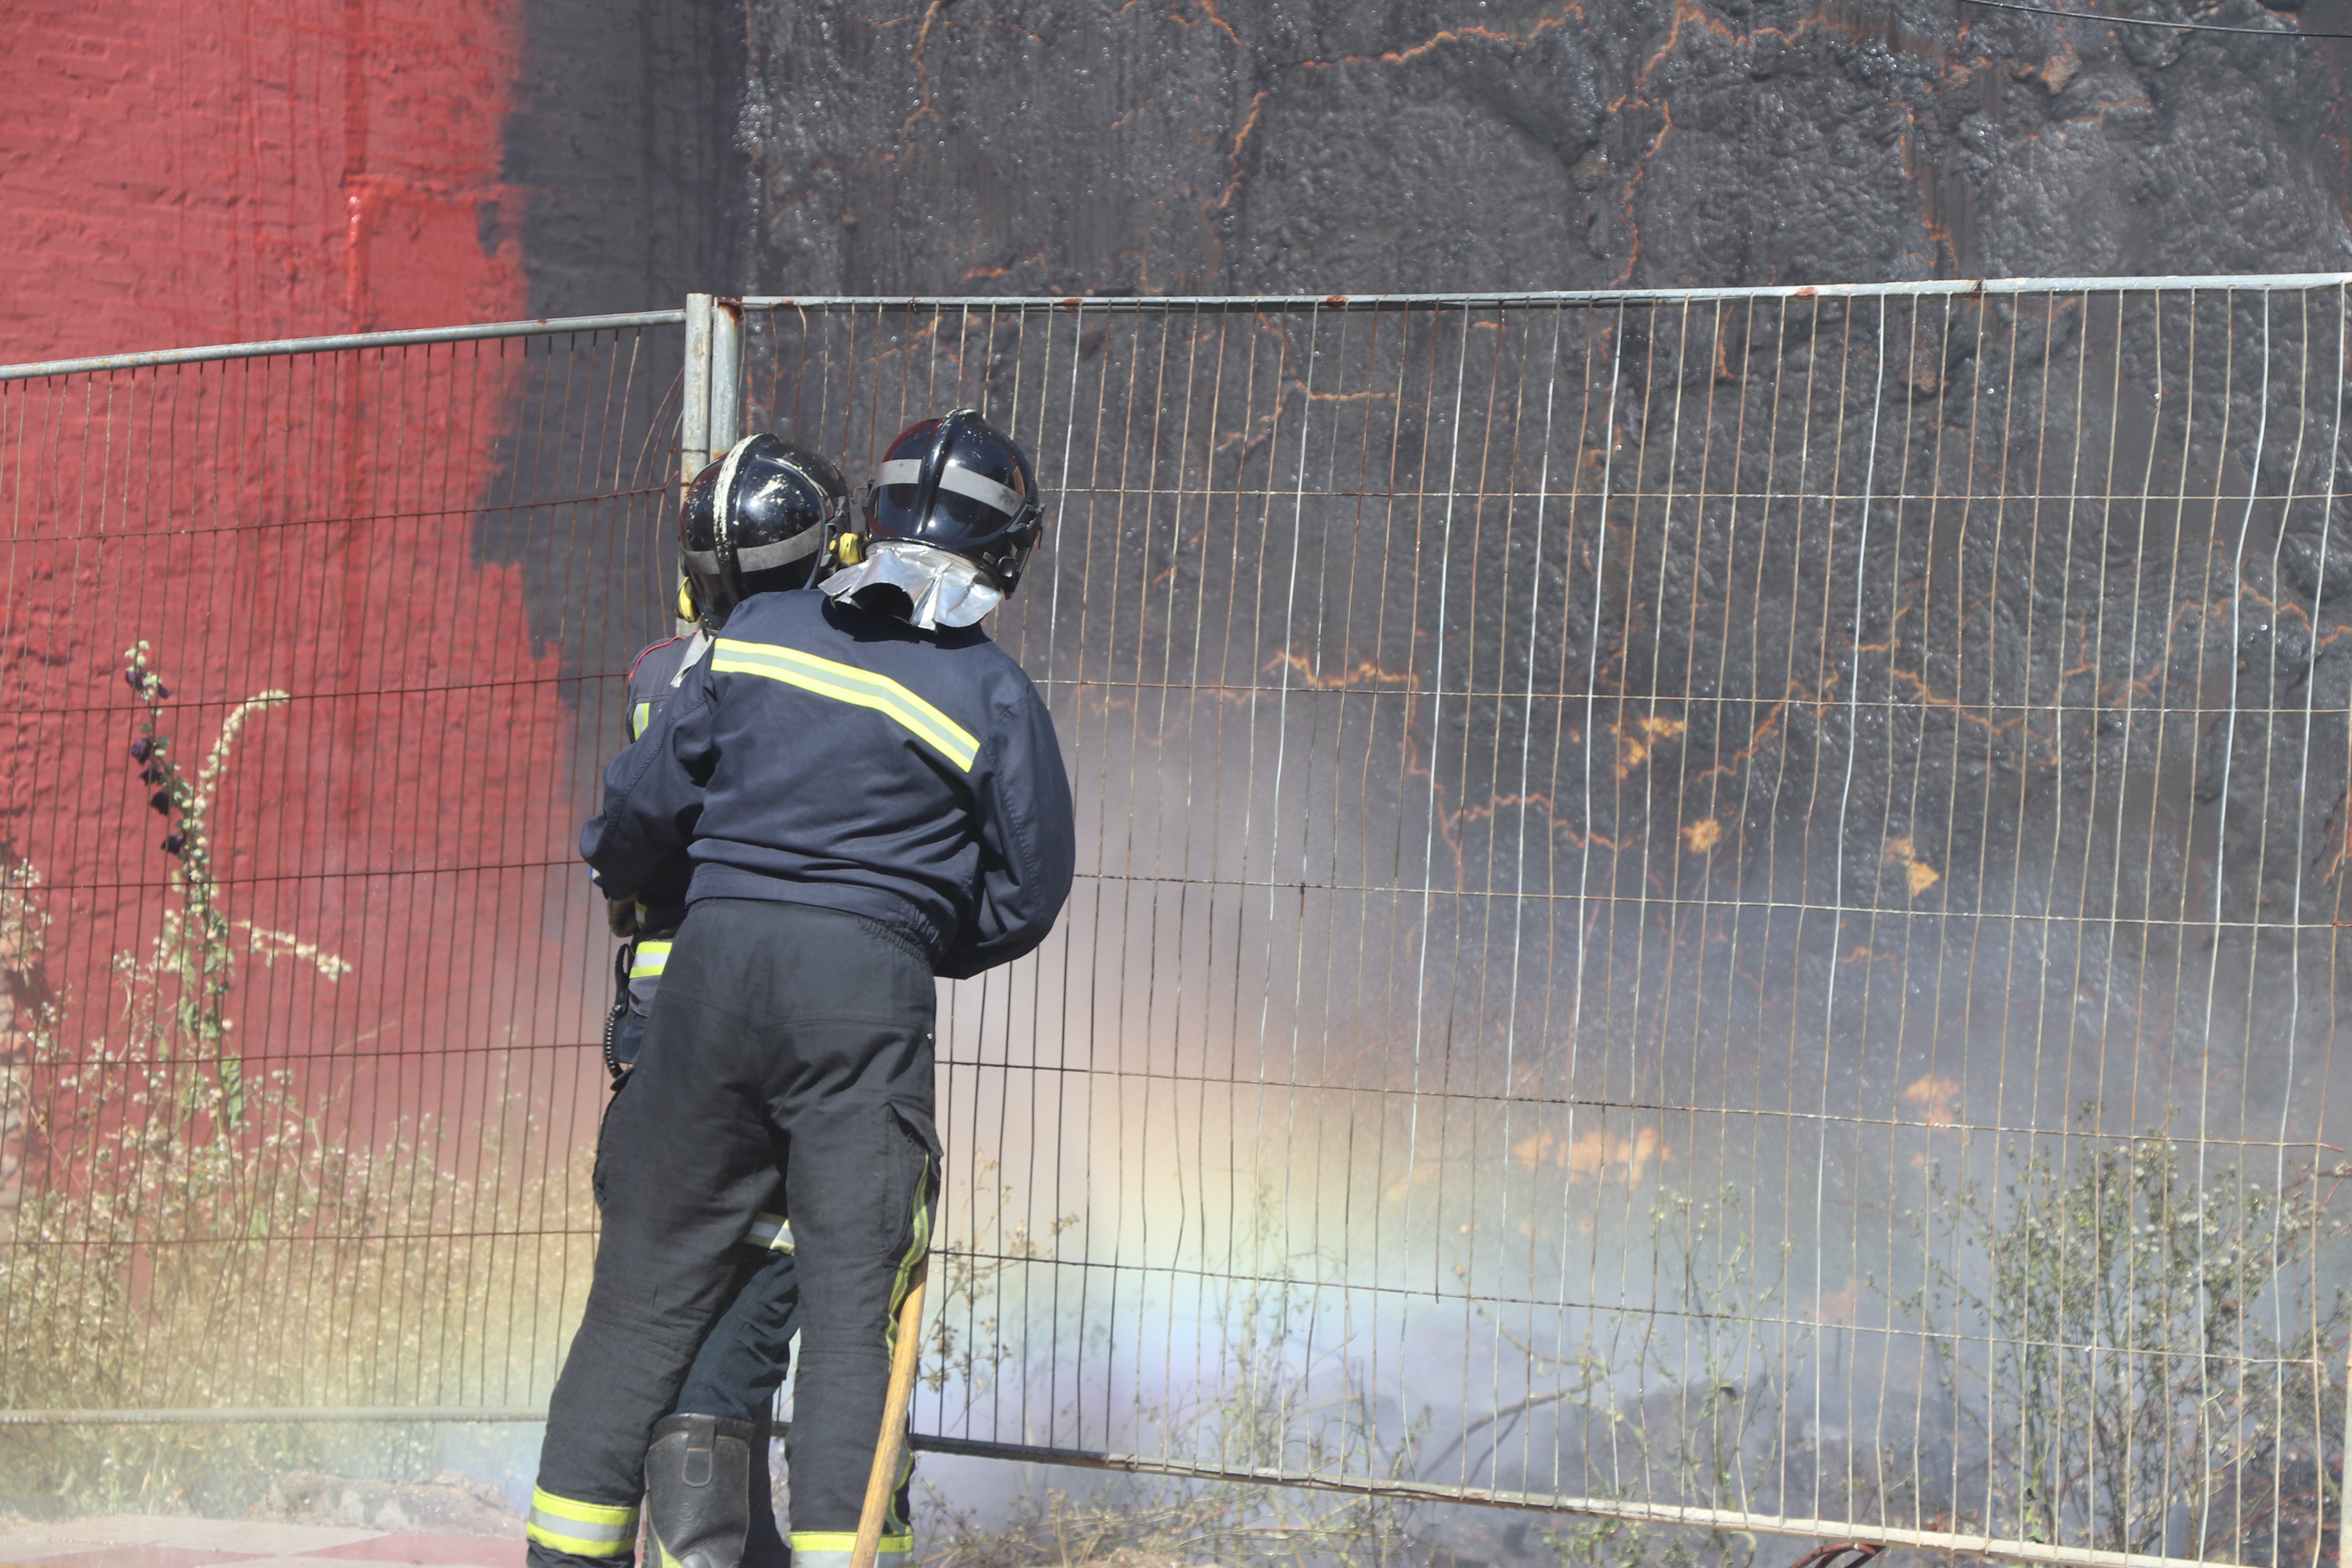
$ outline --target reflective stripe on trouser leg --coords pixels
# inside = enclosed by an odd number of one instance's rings
[[[535,1489],[526,1530],[527,1539],[537,1544],[577,1556],[608,1558],[634,1555],[640,1510],[636,1505],[620,1506],[585,1502]]]
[[[789,1537],[794,1568],[847,1568],[852,1561],[856,1536],[855,1532],[795,1531]],[[915,1562],[911,1533],[883,1535],[876,1561],[877,1568],[910,1568]]]
[[[928,1254],[933,1207],[932,1188],[938,1177],[927,1151],[922,1176],[918,1184],[911,1207],[909,1245],[901,1258],[893,1281],[885,1318],[885,1343],[890,1361],[896,1362],[900,1312],[910,1290],[913,1274]],[[907,1504],[913,1469],[912,1446],[901,1439],[884,1521],[884,1531],[888,1539],[907,1539],[911,1552],[911,1523]]]
[[[757,1215],[744,1238],[743,1245],[756,1249],[787,1253],[794,1250],[788,1217],[772,1212],[762,1211]]]
[[[909,1290],[913,1271],[927,1255],[931,1226],[936,1173],[927,1152],[911,1205],[908,1244],[898,1260],[884,1318],[885,1350],[896,1356],[899,1312]],[[901,1442],[876,1562],[877,1568],[908,1568],[914,1562],[912,1531],[902,1504],[912,1476],[912,1447]],[[848,1568],[854,1554],[856,1532],[795,1531],[789,1538],[795,1568]]]

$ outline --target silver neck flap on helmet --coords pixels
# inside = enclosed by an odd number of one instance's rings
[[[856,602],[865,590],[886,585],[902,592],[913,608],[906,619],[921,630],[964,627],[976,624],[1002,603],[1003,594],[975,563],[964,557],[911,541],[880,540],[870,542],[863,561],[828,575],[819,586],[830,597]]]

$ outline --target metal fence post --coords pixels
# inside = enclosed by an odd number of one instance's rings
[[[687,486],[709,461],[710,445],[710,416],[714,298],[709,294],[689,293],[686,308],[686,339],[683,375],[678,483],[681,501]]]
[[[740,297],[717,297],[713,301],[710,331],[708,450],[713,458],[727,452],[741,438],[743,305]]]

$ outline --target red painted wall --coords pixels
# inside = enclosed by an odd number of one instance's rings
[[[511,194],[499,184],[503,127],[519,64],[520,0],[217,0],[213,4],[29,0],[10,6],[9,44],[0,58],[0,362],[293,334],[435,325],[521,316],[524,283]]]
[[[0,704],[18,728],[0,773],[0,847],[37,866],[50,889],[47,975],[80,1039],[105,1025],[106,953],[140,948],[162,917],[162,830],[123,752],[140,714],[121,677],[121,649],[144,637],[174,694],[165,723],[192,769],[235,702],[268,686],[296,692],[292,708],[255,718],[220,807],[219,851],[231,915],[341,952],[357,969],[331,990],[300,965],[247,961],[236,1008],[248,1049],[294,1062],[351,1105],[415,1114],[497,1091],[446,1052],[580,1038],[592,945],[576,925],[566,766],[572,723],[556,688],[557,649],[532,656],[517,570],[472,563],[470,537],[522,379],[510,354],[443,350],[433,369],[413,355],[394,376],[260,365],[0,390],[0,532],[8,593],[0,617]],[[28,0],[11,6],[0,93],[0,363],[266,338],[512,319],[526,314],[518,195],[500,185],[501,142],[519,68],[520,0],[221,0],[210,5]],[[580,1053],[541,1052],[534,1071],[578,1077]],[[449,868],[529,861],[551,868],[464,878]],[[346,1068],[301,1068],[331,1051]]]

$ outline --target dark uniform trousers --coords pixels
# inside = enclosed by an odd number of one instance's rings
[[[847,1564],[880,1427],[897,1307],[929,1238],[941,1153],[933,1119],[934,979],[926,957],[908,937],[869,919],[810,906],[761,900],[705,900],[690,907],[655,1001],[644,1054],[606,1121],[603,1157],[632,1176],[610,1184],[590,1301],[553,1394],[531,1521],[531,1563],[614,1568],[632,1560],[646,1454],[654,1425],[673,1409],[698,1347],[740,1288],[738,1249],[782,1174],[790,1195],[802,1342],[787,1451],[794,1568]],[[903,1468],[883,1540],[883,1565],[912,1562],[906,1501],[911,1465]]]

